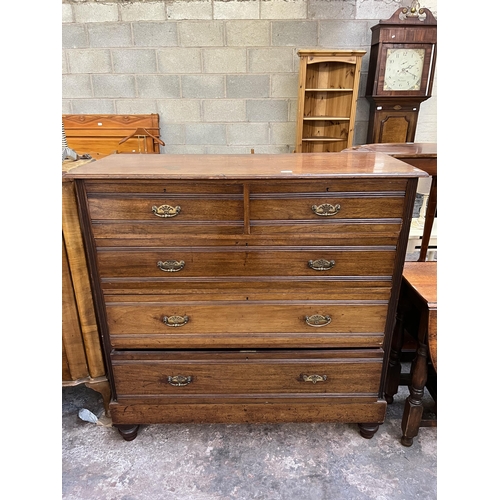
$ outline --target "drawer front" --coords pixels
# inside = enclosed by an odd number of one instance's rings
[[[200,236],[212,236],[211,244],[217,244],[217,238],[223,235],[244,235],[244,225],[243,220],[227,221],[185,221],[170,219],[161,220],[141,221],[109,221],[103,220],[93,221],[92,226],[94,237],[100,245],[102,241],[115,239],[133,241],[135,245],[148,246],[155,246],[153,239],[159,240],[161,245],[180,244],[171,236],[180,237],[188,245],[188,238],[194,239],[194,244],[200,244]]]
[[[109,301],[116,302],[136,302],[140,300],[147,302],[168,302],[200,301],[211,302],[220,300],[231,301],[256,301],[277,300],[286,301],[299,298],[303,301],[334,300],[351,301],[381,300],[386,302],[390,299],[392,282],[390,279],[342,278],[331,278],[326,284],[324,279],[319,279],[313,276],[299,279],[283,277],[227,279],[223,281],[219,278],[210,279],[206,278],[178,280],[170,282],[166,279],[145,280],[138,278],[123,279],[109,278],[102,279],[102,288]]]
[[[193,195],[150,196],[140,195],[93,194],[88,196],[88,202],[90,214],[92,220],[154,221],[169,230],[175,231],[177,226],[185,222],[200,221],[243,221],[243,199],[241,195],[222,194],[201,196]]]
[[[198,302],[194,301],[176,302],[146,302],[147,296],[136,302],[113,302],[113,297],[106,297],[106,307],[111,345],[115,348],[164,348],[281,347],[320,346],[343,347],[379,347],[382,343],[387,311],[387,301],[368,301],[352,303],[348,301],[236,301]]]
[[[327,219],[316,220],[252,220],[250,223],[250,234],[261,237],[286,237],[295,239],[298,234],[302,237],[314,237],[323,239],[334,238],[356,237],[358,244],[377,237],[384,238],[396,241],[401,227],[401,219],[388,219],[384,220],[376,219],[336,219],[326,220]]]
[[[292,247],[280,250],[275,247],[264,247],[200,247],[198,248],[165,248],[154,251],[125,248],[120,249],[100,248],[97,254],[101,277],[112,278],[140,277],[145,278],[160,278],[173,281],[179,278],[196,277],[267,276],[313,277],[338,276],[373,276],[392,277],[395,255],[395,248],[387,247]]]
[[[86,191],[89,195],[96,194],[119,194],[136,195],[138,194],[163,196],[168,195],[181,195],[192,194],[197,196],[212,195],[237,194],[242,195],[243,191],[243,187],[242,183],[238,181],[230,182],[224,182],[219,180],[213,181],[205,181],[193,179],[188,181],[159,179],[154,181],[148,180],[123,180],[119,182],[101,179],[97,181],[90,180],[85,182]],[[183,168],[179,166],[179,171]]]
[[[296,194],[295,196],[286,194],[272,198],[267,195],[254,195],[250,197],[250,222],[258,220],[303,220],[320,221],[324,224],[328,221],[358,219],[366,220],[375,219],[400,218],[403,212],[404,196],[392,195],[383,196],[357,195],[348,195],[344,193],[329,194]]]
[[[292,181],[282,179],[278,181],[272,180],[261,182],[249,182],[249,189],[252,194],[265,194],[274,198],[277,194],[302,193],[321,193],[325,194],[340,193],[348,193],[348,195],[370,193],[376,193],[380,195],[402,195],[406,189],[407,183],[407,179],[403,178],[395,178],[375,179],[371,178],[357,179],[340,178],[334,179],[318,179],[311,180],[302,180],[296,179]]]
[[[245,353],[214,353],[200,352],[168,354],[136,354],[112,355],[112,364],[118,398],[132,396],[195,398],[210,395],[260,396],[313,395],[375,395],[379,388],[383,353],[379,350],[342,353],[315,352],[311,351],[280,353],[267,352]]]

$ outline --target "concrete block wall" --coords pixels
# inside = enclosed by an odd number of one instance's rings
[[[372,26],[389,17],[400,7],[411,4],[409,0],[62,0],[62,113],[85,114],[95,113],[109,114],[160,113],[161,137],[166,144],[163,153],[250,153],[284,153],[293,151],[295,142],[298,82],[298,48],[362,49],[368,51],[363,59],[355,128],[355,144],[366,143],[369,105],[365,95]],[[437,142],[436,108],[437,77],[432,98],[422,104],[415,141]],[[437,0],[420,2],[437,16]]]

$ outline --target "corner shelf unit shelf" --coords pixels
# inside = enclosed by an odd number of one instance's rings
[[[360,50],[299,50],[298,54],[300,58],[296,142],[296,152],[339,152],[344,149],[352,146],[360,73],[361,60],[366,51]]]

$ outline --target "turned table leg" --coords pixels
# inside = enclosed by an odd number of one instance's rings
[[[411,382],[409,387],[410,395],[406,398],[401,427],[403,435],[400,442],[405,446],[411,446],[413,443],[413,438],[417,436],[423,412],[423,406],[422,399],[427,378],[428,345],[426,344],[427,340],[427,323],[426,318],[421,318],[425,320],[420,322],[419,335],[419,343],[415,359],[412,364],[411,373]]]
[[[115,424],[115,426],[118,430],[119,434],[123,437],[123,439],[127,441],[131,441],[135,439],[137,436],[138,428],[139,430],[139,425],[132,424],[132,425]]]

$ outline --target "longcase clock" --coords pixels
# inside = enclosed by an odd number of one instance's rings
[[[370,116],[367,143],[395,143],[414,142],[420,104],[431,97],[437,50],[437,21],[428,8],[420,8],[419,2],[413,1],[411,6],[398,9],[389,20],[382,20],[372,28],[372,37],[366,95],[370,102]]]

